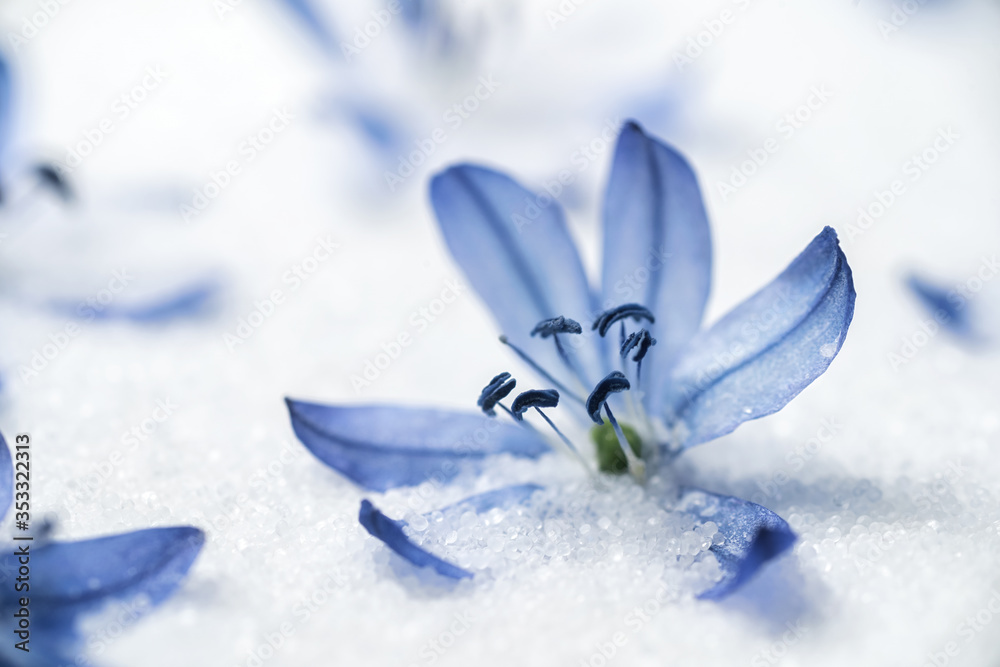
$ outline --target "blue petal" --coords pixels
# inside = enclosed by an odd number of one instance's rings
[[[6,442],[1,433],[0,435],[0,521],[5,517],[13,501],[13,478],[14,474],[12,460],[10,451]]]
[[[487,456],[503,454],[526,458],[536,458],[549,451],[549,447],[536,432],[473,413],[391,406],[363,406],[357,407],[329,406],[286,399],[293,428],[297,437],[316,457],[364,488],[381,491],[396,487],[416,485],[429,480],[444,483],[455,477],[465,462],[477,471]]]
[[[971,342],[981,338],[975,331],[967,308],[968,302],[954,291],[943,288],[915,274],[908,277],[906,284],[924,307],[931,313],[936,321],[942,323],[952,334]]]
[[[826,227],[809,245],[774,281],[732,310],[707,332],[694,340],[677,364],[666,409],[667,422],[681,422],[678,446],[684,448],[725,435],[744,422],[776,412],[825,371],[842,346],[854,312],[855,293],[851,271],[832,228]]]
[[[109,604],[127,605],[130,622],[171,595],[186,575],[204,543],[204,533],[194,527],[169,527],[141,530],[123,534],[73,542],[51,543],[30,550],[31,579],[30,610],[32,621],[31,647],[65,658],[80,650],[77,622],[83,615],[99,611]],[[6,624],[11,625],[12,614],[18,607],[17,594],[5,585],[0,596],[0,609]],[[0,567],[5,572],[17,571],[18,558],[15,552],[0,556]],[[149,604],[135,604],[140,598]]]
[[[504,174],[482,167],[462,163],[437,174],[431,182],[431,200],[447,245],[473,286],[492,311],[503,333],[516,345],[526,351],[550,372],[564,365],[554,345],[530,336],[530,332],[543,320],[563,316],[579,321],[588,321],[597,309],[579,256],[567,228],[561,206],[549,196],[536,196]],[[567,339],[567,350],[580,368],[577,375],[588,388],[602,373],[599,338],[589,332]]]
[[[103,321],[124,320],[142,324],[157,324],[181,318],[194,318],[203,316],[212,311],[217,302],[220,287],[216,281],[208,280],[187,286],[178,291],[148,302],[139,304],[117,305],[113,303],[98,310],[99,306],[92,306],[78,302],[57,302],[53,304],[56,309],[69,315],[86,319]]]
[[[708,220],[697,179],[686,159],[671,147],[645,134],[638,124],[629,121],[623,127],[618,140],[604,202],[603,308],[631,302],[639,303],[650,309],[659,320],[649,330],[659,344],[649,351],[643,367],[650,369],[649,404],[655,403],[662,384],[679,351],[700,328],[710,288],[712,264],[712,247]]]
[[[0,166],[4,165],[11,131],[13,90],[11,69],[6,57],[0,52]]]
[[[731,594],[756,574],[763,565],[788,550],[797,538],[785,520],[766,508],[751,502],[694,488],[683,489],[678,505],[674,509],[692,514],[702,521],[713,521],[725,539],[722,545],[713,545],[710,549],[716,557],[723,572],[723,578],[709,589],[699,594],[700,599],[719,600]]]
[[[298,19],[321,48],[329,52],[337,50],[337,40],[326,20],[310,0],[280,0],[283,5]]]
[[[454,579],[471,578],[472,573],[439,558],[412,542],[405,534],[402,529],[406,524],[401,521],[394,521],[386,516],[366,499],[361,502],[359,521],[371,535],[382,541],[391,549],[406,560],[418,567],[430,567],[443,576]]]
[[[472,573],[445,561],[412,542],[402,530],[406,522],[389,519],[367,500],[362,500],[359,520],[369,533],[382,541],[395,552],[417,567],[431,567],[439,574],[453,579],[470,578]],[[524,503],[531,495],[544,488],[531,483],[505,487],[469,497],[439,510],[444,513],[473,511],[479,515],[495,508],[507,509]]]

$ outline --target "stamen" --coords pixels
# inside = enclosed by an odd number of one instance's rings
[[[640,319],[646,319],[651,323],[655,323],[655,318],[651,312],[645,307],[639,304],[632,303],[621,305],[606,311],[600,314],[592,325],[592,330],[598,330],[600,334],[603,338],[614,323],[629,317],[631,317],[636,321],[640,321]]]
[[[508,346],[524,361],[543,377],[560,390],[564,394],[577,401],[583,404],[584,399],[569,389],[562,383],[557,380],[519,348],[509,341],[509,340],[504,334],[499,337],[500,342]]]
[[[512,414],[517,420],[522,421],[524,412],[532,407],[540,415],[553,430],[561,440],[582,464],[589,474],[593,476],[594,472],[587,461],[569,439],[540,408],[556,408],[559,401],[559,393],[551,389],[547,390],[531,390],[523,392],[516,397],[512,405]]]
[[[516,397],[512,405],[512,410],[514,417],[520,421],[523,420],[523,413],[530,408],[550,408],[557,407],[559,400],[559,394],[556,390],[550,389],[545,390],[531,390],[523,392]]]
[[[544,320],[538,323],[531,332],[531,336],[539,335],[544,339],[551,336],[555,344],[557,351],[561,358],[573,371],[581,381],[585,383],[585,377],[577,363],[576,359],[568,354],[560,339],[559,334],[582,334],[582,326],[574,320],[561,316],[553,318]]]
[[[495,406],[515,388],[517,380],[511,379],[511,374],[506,371],[494,377],[486,387],[482,391],[477,401],[477,405],[489,416],[495,416]],[[501,405],[501,407],[509,412],[505,406]]]
[[[556,334],[562,333],[581,334],[583,329],[579,323],[571,319],[560,316],[539,322],[531,332],[531,336],[540,335],[543,339]]]
[[[632,360],[636,362],[641,362],[651,346],[656,344],[657,340],[653,339],[647,330],[643,328],[636,332],[630,334],[622,345],[620,352],[623,359],[634,349],[638,348]]]
[[[62,175],[54,166],[47,164],[40,164],[35,167],[35,172],[42,184],[52,189],[65,203],[74,199],[74,193],[66,179]]]
[[[610,394],[627,390],[631,388],[629,381],[624,374],[619,371],[613,371],[600,381],[587,399],[586,406],[588,414],[596,424],[601,425],[604,423],[600,415],[601,408],[606,401]]]
[[[656,339],[652,338],[648,331],[644,328],[637,332],[631,333],[621,346],[621,356],[624,360],[629,352],[633,349],[637,348],[636,353],[631,359],[637,363],[636,374],[636,384],[641,385],[641,366],[642,360],[647,353],[650,347],[656,344]]]
[[[609,395],[630,389],[630,383],[623,373],[616,370],[601,380],[587,399],[586,407],[589,415],[594,422],[600,425],[605,424],[600,414],[601,407],[603,407],[614,430],[620,446],[628,464],[630,473],[640,482],[645,480],[645,463],[634,454],[620,426],[614,416],[607,402]]]

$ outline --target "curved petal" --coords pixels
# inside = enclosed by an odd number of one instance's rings
[[[649,329],[659,344],[650,350],[645,365],[657,383],[650,386],[655,393],[682,348],[700,328],[710,288],[712,264],[712,246],[707,215],[694,171],[682,155],[667,145],[645,134],[638,124],[629,121],[623,127],[618,140],[604,202],[603,308],[609,308],[626,303],[639,303],[650,309],[658,319]],[[655,402],[656,396],[651,392],[647,398]]]
[[[785,520],[766,508],[751,502],[694,488],[682,489],[681,498],[674,509],[696,515],[700,520],[714,522],[725,539],[721,545],[713,545],[710,549],[716,557],[723,572],[723,578],[712,587],[698,595],[699,599],[720,600],[732,593],[754,576],[766,563],[787,551],[797,538]]]
[[[855,293],[851,271],[832,228],[826,227],[775,280],[731,311],[707,332],[693,341],[678,362],[672,379],[665,411],[668,422],[677,426],[677,447],[684,448],[725,435],[746,421],[768,415],[780,409],[825,371],[842,346],[854,312]]]
[[[590,321],[597,309],[579,256],[567,228],[561,206],[548,195],[535,195],[504,174],[484,167],[460,164],[437,174],[430,185],[431,200],[445,241],[471,284],[490,308],[502,331],[515,345],[527,350],[544,367],[551,371],[564,365],[552,342],[531,338],[530,333],[541,320],[564,316],[579,321]],[[601,375],[600,339],[588,331],[583,334],[563,337],[571,360],[568,370],[575,373],[587,387]]]
[[[383,542],[391,549],[403,558],[418,567],[430,567],[442,576],[454,579],[471,578],[473,573],[445,561],[412,542],[403,531],[406,522],[391,520],[366,499],[361,502],[359,521],[370,534]]]
[[[80,649],[78,621],[83,615],[101,611],[108,605],[121,604],[129,623],[172,594],[186,575],[204,543],[204,534],[197,528],[183,526],[148,529],[82,541],[52,543],[30,549],[30,580],[31,647],[66,658]],[[11,587],[4,586],[0,599],[3,618],[13,619],[13,612],[19,608],[19,600]],[[17,551],[0,556],[3,572],[17,572],[19,555]]]
[[[13,500],[13,479],[14,475],[12,459],[10,451],[6,442],[1,433],[0,436],[0,521],[7,515]]]
[[[366,499],[361,502],[359,521],[371,535],[382,541],[391,549],[407,561],[418,567],[430,567],[440,575],[454,579],[471,578],[473,574],[436,556],[410,540],[403,531],[407,522],[392,520],[386,516]],[[480,514],[495,508],[508,508],[522,503],[543,487],[533,484],[523,484],[506,487],[475,495],[441,509],[441,512],[455,511],[460,512],[471,511]]]
[[[478,469],[485,457],[502,454],[534,459],[549,451],[547,443],[534,431],[498,421],[479,414],[395,406],[331,406],[286,399],[294,432],[299,439],[316,457],[364,488],[381,491],[396,487],[416,485],[429,480],[445,483],[457,475],[463,462]]]

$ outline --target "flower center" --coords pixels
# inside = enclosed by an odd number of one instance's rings
[[[501,402],[515,389],[516,381],[507,372],[496,375],[482,391],[477,403],[488,416],[496,416],[495,408],[499,406],[515,421],[526,428],[535,429],[524,418],[524,412],[534,409],[587,470],[593,475],[591,466],[572,442],[541,409],[558,407],[561,392],[582,405],[593,422],[598,425],[591,430],[591,437],[596,446],[598,469],[604,473],[620,474],[627,470],[641,483],[645,481],[646,464],[643,458],[642,440],[637,431],[630,426],[619,424],[612,411],[608,401],[612,394],[629,391],[633,386],[623,371],[612,371],[597,384],[586,399],[565,386],[526,353],[502,335],[499,340],[509,347],[524,361],[557,389],[534,389],[520,393],[509,408]],[[591,327],[604,337],[616,323],[620,323],[620,355],[624,371],[628,366],[628,354],[634,353],[631,359],[635,364],[635,383],[637,390],[641,382],[641,364],[648,351],[656,342],[647,329],[641,328],[626,335],[625,321],[630,318],[638,322],[645,320],[652,324],[656,319],[647,308],[638,304],[624,304],[600,313]],[[583,381],[584,376],[575,357],[568,354],[560,339],[561,335],[582,334],[582,327],[574,320],[560,316],[540,321],[531,332],[532,337],[552,338],[560,358]],[[641,400],[632,400],[628,405],[647,422]]]

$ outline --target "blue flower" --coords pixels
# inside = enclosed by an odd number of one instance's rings
[[[50,542],[36,530],[31,540],[22,539],[26,533],[15,536],[14,546],[0,554],[0,613],[5,641],[0,644],[0,665],[45,666],[82,664],[84,647],[80,621],[87,616],[112,611],[118,628],[129,625],[172,594],[186,575],[204,543],[204,533],[195,527],[177,526],[148,529],[80,541]],[[23,449],[17,452],[20,476],[16,477],[8,446],[0,434],[0,517],[6,515],[15,498],[15,488],[22,494],[24,476]],[[16,507],[17,521],[27,518]],[[15,645],[26,640],[26,652]]]
[[[505,373],[494,378],[479,398],[485,415],[440,410],[379,406],[331,406],[287,400],[294,432],[314,455],[364,488],[378,491],[430,481],[444,485],[463,470],[479,471],[496,454],[535,459],[548,451],[547,440],[523,418],[532,407],[577,456],[586,459],[580,449],[543,413],[565,398],[566,413],[590,424],[600,469],[608,473],[627,468],[640,484],[648,475],[671,470],[670,462],[688,448],[725,435],[744,422],[775,413],[825,371],[842,346],[853,315],[855,296],[851,271],[832,228],[824,228],[779,276],[705,330],[701,325],[710,285],[712,250],[708,220],[695,174],[683,156],[629,121],[619,136],[604,204],[602,285],[594,293],[557,201],[530,192],[502,172],[463,163],[438,174],[431,183],[431,199],[447,246],[505,333],[500,338],[550,386],[548,390],[521,393],[511,410],[501,402],[517,382]],[[723,539],[711,546],[723,576],[699,596],[717,600],[734,591],[766,563],[788,549],[796,538],[786,522],[768,509],[750,502],[685,486],[681,480],[661,502],[673,512],[714,524]],[[366,500],[359,515],[365,528],[408,561],[453,579],[471,575],[408,538],[402,523],[388,518]],[[538,488],[511,487],[463,501],[480,512],[511,502],[525,502]],[[494,418],[498,406],[515,419]]]

